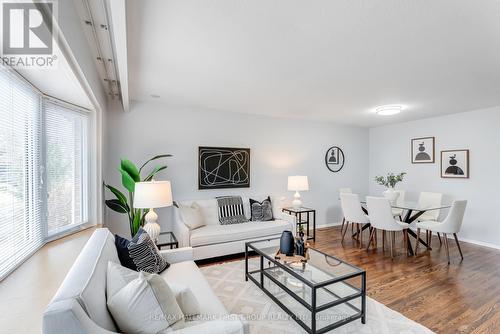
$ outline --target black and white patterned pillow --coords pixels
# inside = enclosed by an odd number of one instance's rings
[[[225,196],[223,197],[217,197],[219,220],[220,224],[223,225],[237,224],[241,223],[248,222],[244,214],[243,202],[241,196]]]
[[[143,271],[149,273],[154,273],[158,274],[167,269],[170,265],[161,255],[155,244],[147,232],[142,232],[137,238],[133,238],[128,245],[129,254],[138,271]]]
[[[273,216],[272,207],[270,196],[269,196],[261,202],[251,199],[248,201],[250,201],[251,216],[251,221],[269,221],[273,220]]]

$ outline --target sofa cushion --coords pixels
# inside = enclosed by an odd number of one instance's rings
[[[116,327],[106,305],[106,280],[108,261],[119,262],[113,236],[106,228],[102,229],[97,229],[86,244],[51,302],[51,304],[60,301],[70,299],[77,300],[88,315],[97,325],[110,331],[116,331]]]
[[[107,302],[108,307],[121,331],[125,333],[155,334],[162,330],[179,321],[183,321],[184,316],[176,300],[173,292],[163,278],[156,274],[149,274],[144,272],[140,272],[137,278],[133,280],[112,296]]]
[[[198,228],[202,226],[206,225],[205,220],[201,208],[198,203],[194,202],[189,206],[181,204],[178,204],[178,208],[180,216],[187,227],[191,230]]]
[[[221,225],[225,225],[238,224],[243,223],[249,221],[245,216],[242,198],[239,196],[223,196],[217,197],[219,220]]]
[[[191,231],[191,246],[194,247],[242,240],[261,237],[265,237],[276,234],[280,234],[284,230],[292,228],[288,222],[281,220],[273,220],[275,221],[257,222],[252,222],[230,225],[208,225],[195,230]]]
[[[167,268],[168,268],[169,264],[161,255],[157,247],[147,232],[142,232],[136,242],[135,238],[129,243],[128,247],[130,256],[136,266],[138,271],[144,271],[148,273],[160,273]]]
[[[253,200],[255,199],[250,198],[249,203],[250,201],[251,217],[251,221],[269,221],[273,220],[273,219],[272,205],[271,200],[269,195],[265,200],[261,201]]]
[[[217,201],[216,199],[209,199],[207,200],[184,201],[179,201],[178,204],[187,206],[191,206],[195,202],[199,207],[204,218],[205,224],[210,225],[218,225],[220,224],[218,216],[218,212]]]
[[[174,263],[166,270],[160,274],[167,282],[170,285],[183,285],[189,287],[198,301],[200,308],[201,319],[207,319],[207,315],[212,319],[223,318],[229,314],[219,299],[215,294],[196,264],[192,261],[183,261],[185,262]]]

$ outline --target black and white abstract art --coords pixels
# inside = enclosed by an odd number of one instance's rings
[[[250,149],[248,148],[203,147],[199,147],[199,164],[198,187],[200,189],[242,188],[250,187]]]
[[[449,150],[441,151],[441,178],[469,178],[469,149],[463,149],[461,150]]]
[[[421,163],[435,163],[435,137],[425,137],[423,138],[416,138],[411,140],[411,155],[412,163],[416,164]]]

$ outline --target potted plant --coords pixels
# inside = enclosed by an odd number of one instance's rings
[[[158,155],[148,160],[139,168],[128,159],[122,159],[118,169],[121,175],[122,185],[128,192],[128,197],[116,188],[108,184],[104,183],[104,185],[116,198],[105,200],[106,206],[112,210],[119,213],[126,214],[128,218],[131,236],[135,235],[144,222],[144,217],[148,210],[149,209],[136,209],[134,206],[134,201],[135,183],[142,181],[151,181],[156,174],[166,169],[167,165],[159,165],[152,169],[146,176],[142,178],[141,174],[148,163],[155,160],[170,157],[170,154],[161,154],[163,155]]]
[[[391,201],[391,203],[395,203],[399,195],[394,189],[396,185],[400,182],[402,182],[404,178],[405,172],[398,174],[388,173],[387,176],[377,176],[376,175],[375,180],[378,184],[383,186],[387,188],[384,192],[384,197],[385,197]]]

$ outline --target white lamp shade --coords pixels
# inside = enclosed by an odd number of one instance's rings
[[[308,176],[289,176],[288,179],[288,190],[291,191],[305,191],[309,190]]]
[[[139,182],[135,183],[134,204],[134,208],[157,208],[170,206],[173,204],[172,199],[171,185],[170,181],[151,181],[149,182]]]

